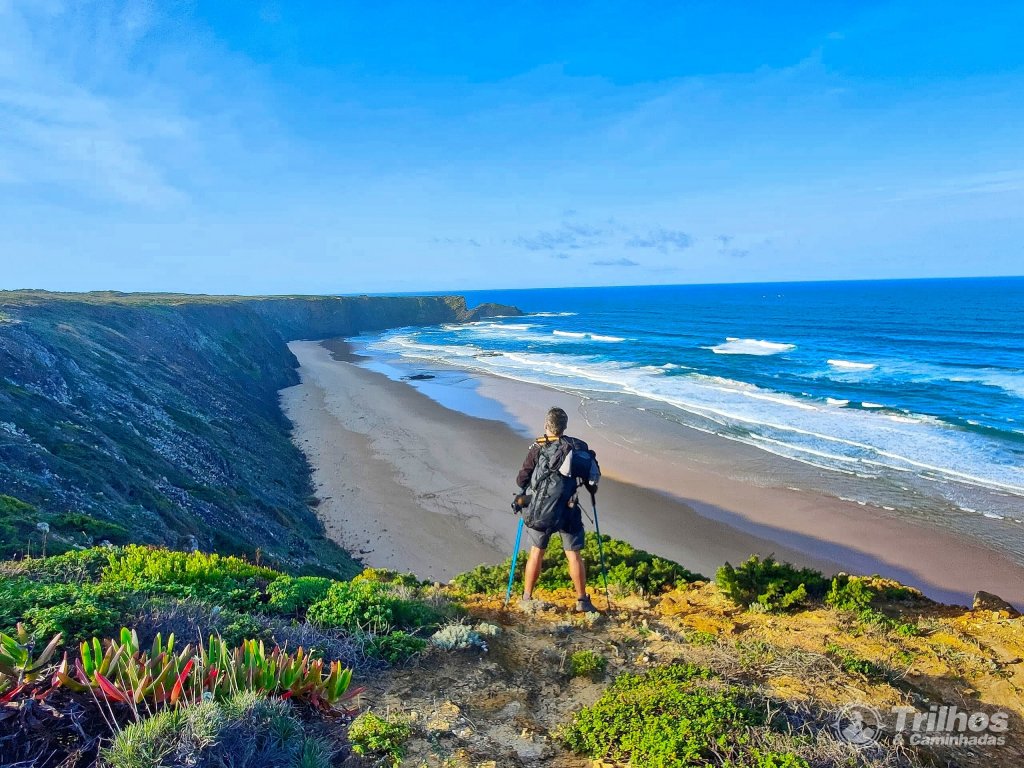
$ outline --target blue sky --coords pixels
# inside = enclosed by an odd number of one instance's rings
[[[999,3],[327,3],[183,0],[155,2],[0,0],[0,288],[163,290],[218,293],[338,293],[554,286],[1024,274],[1024,3]]]

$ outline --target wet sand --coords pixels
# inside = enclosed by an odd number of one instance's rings
[[[1003,555],[958,535],[903,520],[894,515],[816,492],[772,487],[762,481],[776,459],[756,449],[684,428],[667,439],[657,416],[536,386],[488,376],[466,375],[476,394],[496,403],[506,419],[480,418],[444,406],[408,384],[362,367],[340,343],[294,342],[289,345],[299,361],[302,384],[282,391],[282,406],[294,425],[294,438],[311,463],[322,515],[329,535],[370,566],[410,570],[425,578],[443,580],[483,562],[498,563],[512,551],[517,520],[509,511],[515,475],[530,444],[529,425],[540,431],[546,409],[558,404],[570,414],[569,433],[588,441],[597,452],[605,475],[597,501],[602,531],[710,576],[725,561],[737,563],[755,552],[832,572],[879,573],[919,588],[934,599],[969,605],[973,592],[983,588],[1019,605],[1024,604],[1024,570]],[[737,480],[737,471],[721,472],[724,460],[750,478]]]

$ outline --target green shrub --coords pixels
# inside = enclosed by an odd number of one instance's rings
[[[870,608],[872,602],[877,596],[875,590],[870,587],[866,579],[851,577],[845,574],[839,574],[833,578],[828,592],[825,598],[825,604],[838,610],[851,611],[857,613]]]
[[[420,580],[411,573],[400,573],[394,570],[373,568],[367,568],[352,578],[352,582],[367,581],[371,581],[394,586],[401,586],[413,589],[420,587],[428,583]]]
[[[130,546],[110,554],[109,563],[102,575],[103,581],[122,585],[135,591],[166,594],[181,598],[195,598],[237,608],[259,608],[262,588],[282,575],[275,571],[254,565],[241,558],[196,552],[182,552],[164,549],[138,546]]]
[[[656,768],[677,768],[712,765],[806,768],[807,763],[795,754],[758,750],[752,742],[753,729],[764,725],[764,717],[739,687],[718,684],[709,670],[689,664],[674,664],[644,673],[620,675],[595,704],[576,713],[571,723],[560,731],[560,738],[572,751],[590,756]]]
[[[348,736],[353,751],[358,755],[388,757],[393,768],[397,768],[401,763],[405,753],[404,744],[411,734],[410,725],[404,720],[394,718],[386,719],[367,711],[358,716],[349,727]]]
[[[38,512],[35,507],[9,495],[0,494],[0,557],[10,557],[16,554],[25,552],[30,538],[34,541],[35,527],[39,519]]]
[[[306,728],[287,701],[262,699],[252,694],[240,694],[222,702],[207,701],[196,705],[165,711],[123,729],[101,754],[101,765],[112,768],[260,768],[273,765],[282,768],[330,768],[335,750],[329,743],[306,733]]]
[[[805,758],[790,752],[781,752],[752,748],[744,763],[738,764],[737,768],[744,766],[748,768],[810,768],[810,764]]]
[[[307,612],[307,619],[316,625],[339,627],[355,631],[369,631],[382,634],[393,628],[413,629],[436,624],[439,618],[438,612],[424,603],[396,597],[388,586],[374,581],[333,582],[323,599],[311,605]]]
[[[903,637],[917,637],[922,634],[921,630],[916,624],[890,618],[883,615],[884,620],[883,626],[897,634]]]
[[[409,629],[427,628],[437,626],[453,612],[447,609],[440,609],[418,599],[396,599],[392,609],[396,626]]]
[[[573,653],[570,658],[570,674],[574,677],[583,677],[598,678],[604,675],[607,665],[607,659],[603,656],[591,650],[581,650]]]
[[[57,517],[53,521],[54,527],[60,530],[71,534],[80,533],[95,539],[105,539],[115,544],[125,544],[132,538],[124,526],[81,513],[67,513]]]
[[[219,612],[219,617],[222,622],[222,628],[219,633],[226,644],[233,645],[240,645],[244,640],[251,639],[263,640],[268,639],[270,633],[266,625],[259,620],[255,615],[250,613],[226,609]]]
[[[626,592],[659,593],[683,583],[699,580],[703,578],[678,564],[635,548],[627,542],[602,536],[609,583]],[[506,590],[511,561],[509,557],[502,565],[492,566],[482,565],[455,578],[455,584],[465,592],[502,593]],[[558,546],[551,546],[545,554],[545,563],[537,586],[548,590],[572,587],[564,551]],[[585,546],[581,553],[587,569],[588,583],[596,588],[603,587],[597,535],[591,532],[586,534]],[[518,561],[516,581],[521,586],[527,557],[521,553]]]
[[[761,559],[755,555],[736,567],[727,563],[717,570],[716,582],[725,594],[736,603],[748,608],[754,607],[771,612],[778,612],[803,606],[811,597],[820,597],[825,591],[826,581],[820,572],[807,568],[798,569],[788,563],[778,562],[771,556]]]
[[[284,614],[302,614],[313,604],[323,599],[326,595],[332,583],[331,579],[313,576],[294,577],[283,575],[270,583],[267,588],[268,598],[267,608],[274,612]]]
[[[718,641],[718,637],[713,633],[700,630],[695,630],[688,632],[685,636],[686,642],[692,645],[705,646],[715,645]]]
[[[911,590],[901,587],[886,587],[880,590],[873,584],[871,577],[861,577],[839,574],[832,580],[830,588],[825,598],[825,604],[837,610],[853,612],[862,624],[868,625],[906,637],[918,636],[920,632],[916,625],[897,619],[891,618],[874,607],[874,602],[880,598],[901,600],[913,595]]]
[[[860,675],[870,680],[878,680],[886,678],[886,670],[878,664],[861,658],[852,651],[830,642],[826,647],[827,654],[835,659],[843,670],[850,674]]]
[[[11,632],[19,621],[23,622],[31,635],[36,639],[47,638],[60,632],[68,643],[98,634],[106,634],[118,627],[131,612],[131,596],[116,588],[105,585],[65,583],[50,584],[21,577],[0,577],[0,631]]]
[[[391,665],[402,663],[421,653],[427,645],[427,641],[421,638],[400,630],[386,634],[373,636],[367,642],[367,649],[371,656],[382,660]]]
[[[99,579],[103,570],[109,563],[111,550],[101,547],[94,547],[82,550],[74,550],[58,555],[41,558],[31,558],[4,564],[12,574],[28,576],[41,581],[58,582],[72,582],[95,581]]]
[[[596,758],[608,758],[640,765],[684,765],[711,760],[723,733],[737,739],[749,726],[760,722],[758,713],[742,705],[733,690],[715,690],[695,683],[709,677],[706,671],[689,666],[675,665],[640,675],[624,674],[618,678],[595,704],[578,712],[561,735],[564,742],[573,751]]]

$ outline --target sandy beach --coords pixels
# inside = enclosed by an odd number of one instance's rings
[[[599,496],[601,531],[711,576],[724,561],[736,563],[757,552],[827,572],[879,573],[919,588],[934,599],[968,605],[975,590],[991,591],[1019,605],[1024,603],[1024,570],[1007,557],[967,538],[817,492],[774,487],[762,481],[778,457],[693,430],[665,437],[659,417],[537,386],[486,376],[471,376],[476,397],[487,398],[506,419],[482,418],[448,408],[408,384],[360,366],[341,343],[291,342],[302,383],[281,392],[282,406],[294,425],[294,439],[312,465],[320,513],[329,535],[369,566],[410,570],[424,578],[443,580],[483,562],[496,563],[508,556],[514,543],[516,519],[509,511],[516,473],[548,406],[559,405],[570,414],[570,433],[587,441],[598,453],[605,476]],[[721,472],[722,461],[730,462],[730,473]]]

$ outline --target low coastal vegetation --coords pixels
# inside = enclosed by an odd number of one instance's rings
[[[808,760],[790,751],[779,751],[773,747],[789,729],[785,720],[773,724],[761,703],[753,699],[747,687],[726,684],[710,669],[689,664],[669,664],[638,674],[625,673],[618,677],[595,704],[580,711],[560,733],[560,737],[569,748],[578,753],[646,766],[671,765],[701,765],[756,766],[760,768],[809,768]]]
[[[570,658],[570,674],[574,677],[584,677],[599,678],[604,675],[607,667],[607,659],[600,654],[588,649],[583,649],[572,654]]]
[[[371,712],[366,712],[355,718],[348,730],[348,736],[353,752],[359,755],[382,757],[395,768],[400,765],[405,754],[404,743],[411,734],[410,724],[401,717],[383,718]]]
[[[331,768],[340,746],[328,738],[311,734],[312,729],[297,715],[290,701],[264,698],[253,693],[241,693],[220,701],[203,701],[192,706],[163,711],[121,730],[103,754],[103,762],[111,768],[151,768],[156,765],[171,768],[256,768],[260,766],[273,766],[281,768]]]
[[[237,765],[216,749],[207,755],[203,746],[237,738],[267,718],[279,723],[293,715],[252,703],[251,696],[281,700],[329,715],[344,711],[358,689],[351,689],[352,674],[404,663],[424,650],[429,635],[460,612],[458,606],[411,576],[369,569],[349,581],[286,574],[236,557],[130,545],[122,548],[97,548],[0,563],[0,723],[15,727],[43,714],[53,720],[53,730],[17,730],[0,738],[0,762],[38,761],[49,755],[95,754],[104,737],[116,739],[98,754],[109,765]],[[329,765],[330,750],[315,738],[295,738],[293,746],[278,745],[295,765]],[[66,731],[73,726],[75,732],[93,737],[84,744]],[[161,762],[153,756],[167,753],[180,762]],[[197,764],[186,756],[204,754]]]
[[[547,569],[549,580],[538,592],[553,608],[526,615],[503,606],[507,571],[482,566],[442,586],[383,569],[366,569],[349,580],[288,574],[238,557],[137,546],[94,548],[0,564],[0,763],[44,768],[102,766],[428,766],[440,768],[549,765],[718,766],[733,768],[809,768],[813,766],[1015,765],[1016,753],[899,745],[888,735],[866,749],[846,743],[836,730],[837,714],[851,699],[884,710],[903,705],[925,713],[932,702],[956,700],[964,708],[1024,715],[1024,620],[1005,611],[959,609],[930,602],[914,590],[877,577],[825,576],[767,558],[722,568],[715,583],[618,540],[604,541],[610,570],[636,567],[636,577],[611,579],[612,608],[602,617],[569,613],[574,597],[561,566]]]
[[[812,598],[820,598],[826,589],[826,581],[821,573],[808,568],[797,569],[786,563],[777,562],[772,556],[762,558],[752,556],[736,568],[727,562],[717,571],[716,580],[721,589],[736,603],[750,609],[775,612],[802,607]]]
[[[635,548],[625,541],[611,539],[606,534],[603,538],[604,563],[609,585],[623,592],[656,594],[682,583],[700,580],[705,578],[688,570],[679,564]],[[454,585],[468,592],[504,593],[507,587],[512,557],[497,565],[482,565],[455,578]],[[564,551],[553,546],[545,555],[545,565],[538,582],[538,588],[550,590],[571,588],[572,584]],[[596,589],[603,589],[602,566],[596,533],[588,532],[581,555],[586,565],[589,584]],[[527,557],[521,555],[518,559],[514,586],[521,590]]]

